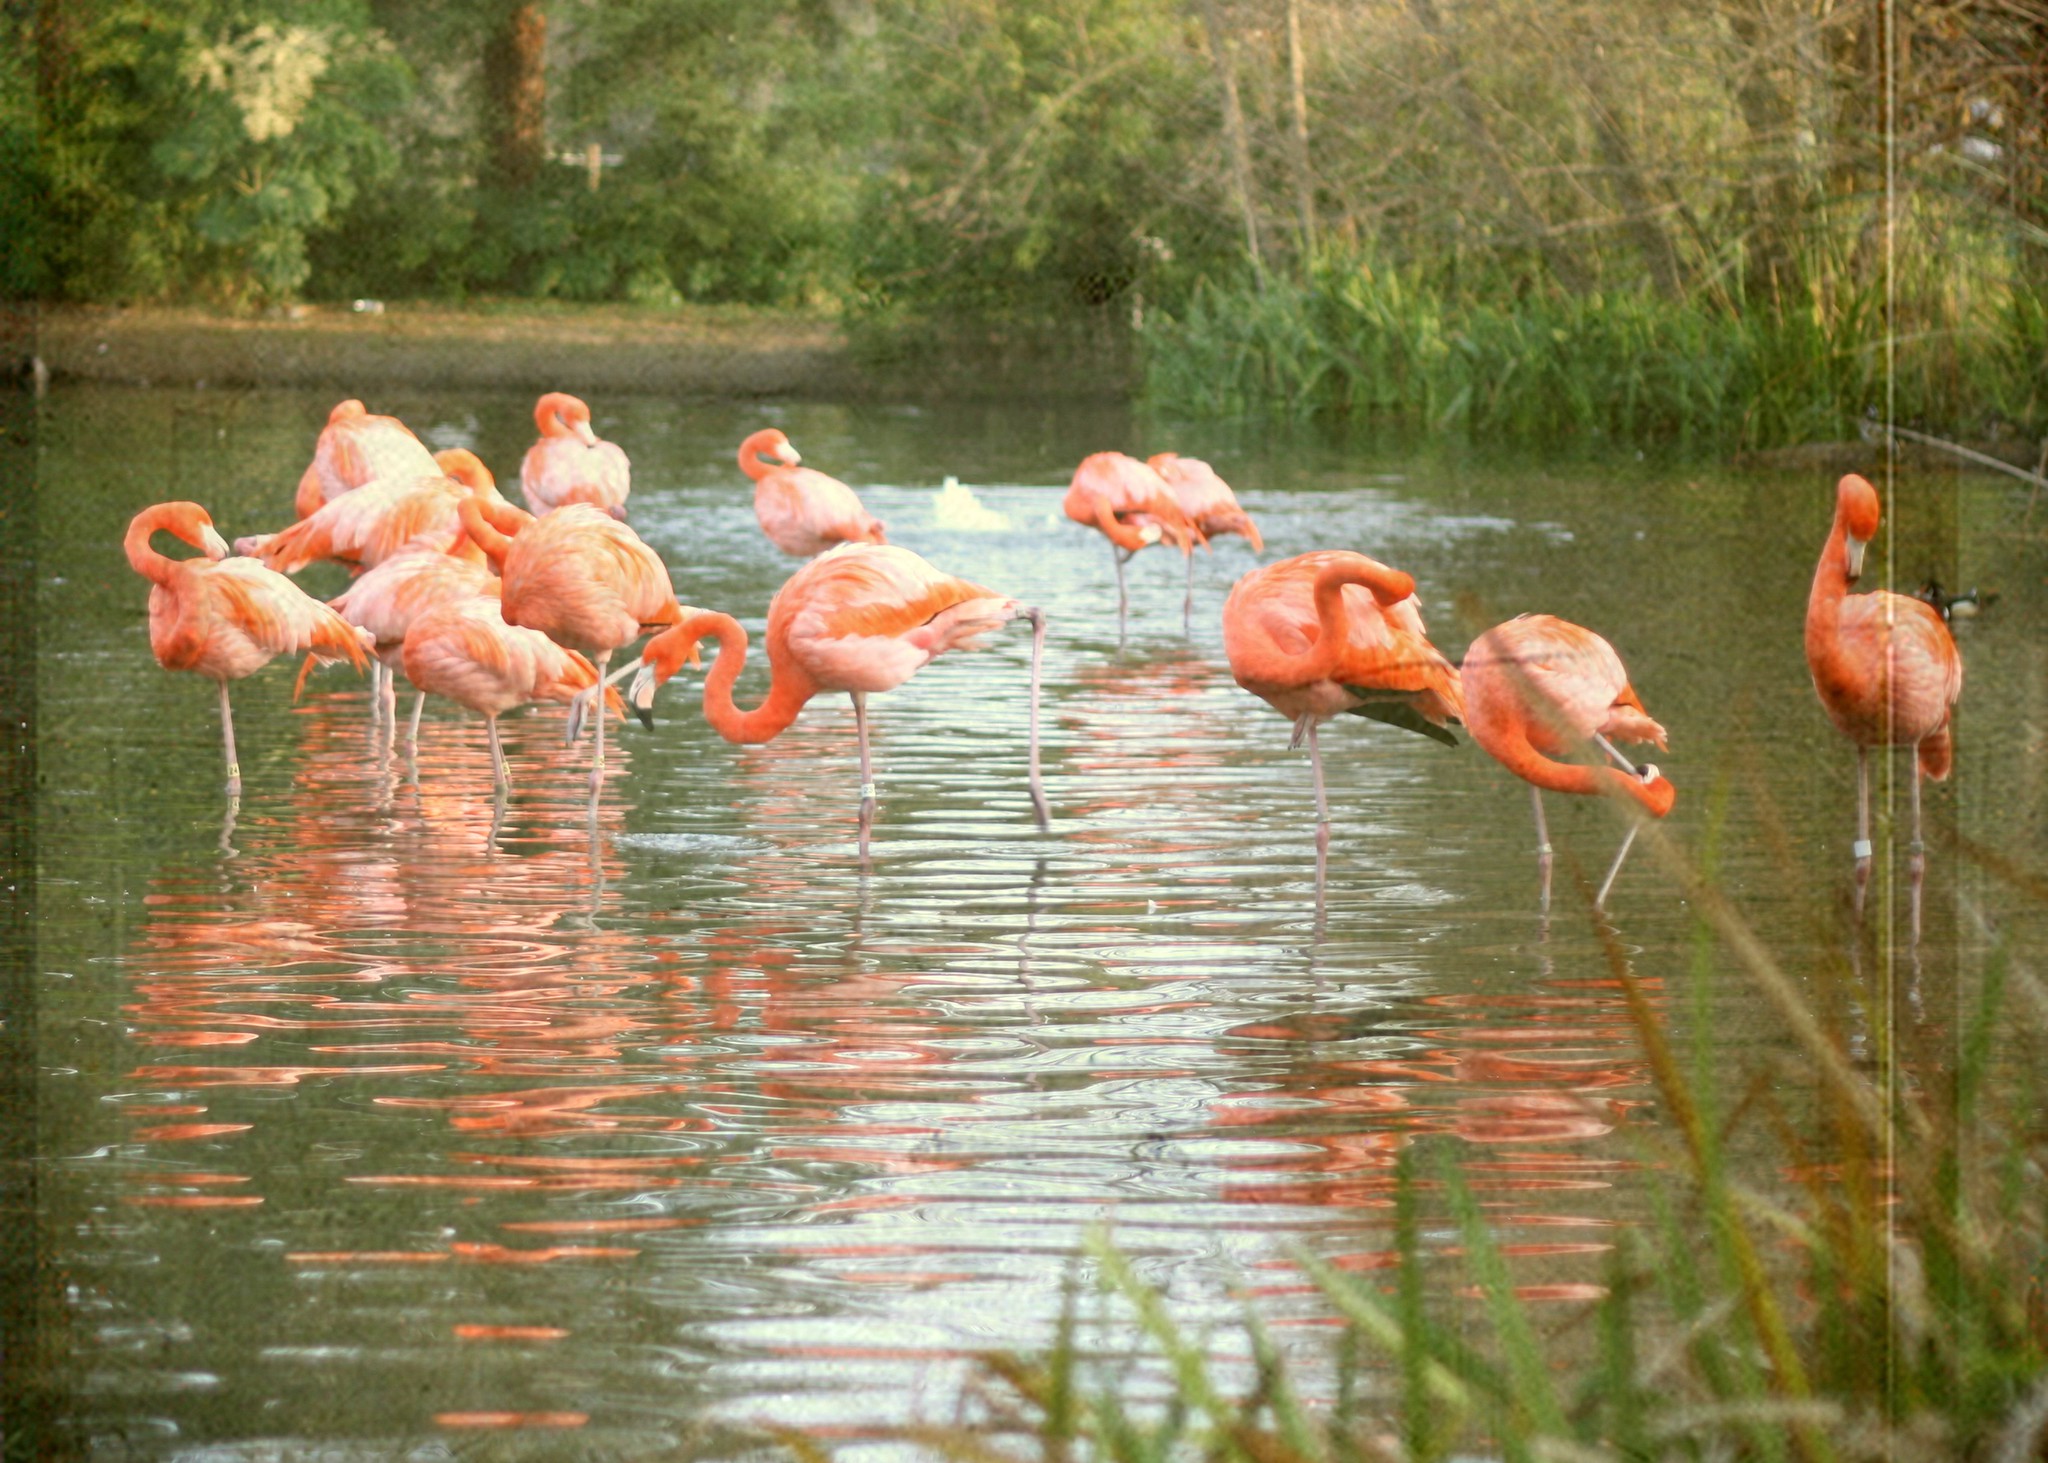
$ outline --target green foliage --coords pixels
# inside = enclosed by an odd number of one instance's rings
[[[309,273],[306,241],[393,164],[378,120],[401,104],[411,83],[408,67],[369,29],[367,9],[353,0],[263,5],[210,0],[147,6],[112,1],[68,10],[64,57],[50,98],[42,162],[57,228],[48,261],[58,291],[96,299],[196,295],[238,304],[290,297]]]

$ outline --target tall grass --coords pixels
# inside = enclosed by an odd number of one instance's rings
[[[1249,1374],[1183,1325],[1103,1230],[1085,1241],[1096,1279],[1092,1311],[1075,1287],[1047,1352],[985,1356],[957,1420],[901,1432],[929,1456],[975,1463],[1166,1463],[1177,1459],[1280,1463],[1656,1460],[1972,1460],[2035,1463],[2048,1456],[2048,1125],[2043,1125],[2041,1059],[2048,1050],[2048,987],[1994,941],[1954,1026],[1895,1020],[1886,963],[1868,932],[1793,980],[1714,888],[1711,854],[1696,868],[1656,829],[1649,843],[1700,915],[1690,963],[1676,1001],[1655,1002],[1605,918],[1590,915],[1608,970],[1625,997],[1662,1121],[1630,1123],[1648,1222],[1618,1232],[1601,1297],[1560,1322],[1523,1304],[1503,1250],[1449,1147],[1409,1146],[1397,1159],[1391,1276],[1346,1272],[1304,1251],[1297,1260],[1342,1328],[1328,1348],[1281,1353],[1248,1306],[1241,1324]],[[1708,1035],[1722,948],[1775,1012],[1801,1063],[1730,1090],[1724,1051]],[[1957,840],[1988,876],[2048,902],[2048,882]],[[1166,1381],[1165,1400],[1135,1400],[1134,1329]],[[1674,1011],[1697,1035],[1683,1044],[1669,1030]]]
[[[1857,420],[1886,406],[1885,298],[1880,284],[1831,291],[1826,303],[1783,313],[1741,307],[1705,294],[1667,301],[1646,292],[1575,295],[1527,290],[1505,277],[1455,287],[1442,270],[1381,267],[1363,258],[1326,262],[1304,283],[1269,280],[1264,289],[1201,283],[1178,313],[1154,315],[1144,335],[1145,392],[1152,405],[1171,414],[1208,415],[1268,412],[1297,417],[1370,418],[1436,433],[1548,440],[1560,437],[1758,447],[1855,437]],[[1895,360],[1898,420],[1967,435],[2004,422],[2038,434],[2048,423],[2048,294],[2039,280],[1963,292],[1936,274],[1906,290]]]

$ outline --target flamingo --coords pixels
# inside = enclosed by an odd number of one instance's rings
[[[1675,802],[1675,790],[1653,765],[1638,767],[1613,746],[1613,738],[1668,748],[1665,729],[1647,714],[1612,644],[1594,632],[1550,615],[1524,615],[1488,630],[1470,644],[1461,669],[1468,727],[1475,741],[1498,762],[1530,784],[1537,828],[1543,909],[1548,910],[1552,855],[1542,803],[1542,790],[1591,795],[1615,790],[1629,795],[1655,817],[1664,818]],[[1561,760],[1588,740],[1614,759],[1620,770]],[[1594,900],[1602,907],[1635,837],[1637,827],[1632,823]]]
[[[1174,491],[1152,466],[1119,452],[1098,452],[1084,459],[1075,472],[1061,507],[1069,519],[1100,530],[1111,542],[1119,592],[1119,635],[1128,609],[1124,565],[1138,550],[1163,540],[1171,541],[1188,557],[1196,541],[1207,543],[1199,529],[1190,521]]]
[[[786,555],[805,558],[816,556],[841,543],[886,544],[884,524],[866,512],[852,488],[825,474],[800,466],[801,458],[783,431],[770,428],[755,432],[745,439],[738,450],[739,467],[755,482],[755,510],[762,529],[771,542]],[[769,467],[762,459],[770,459],[779,466]]]
[[[828,551],[800,569],[783,585],[769,605],[765,635],[772,682],[766,699],[752,711],[740,711],[731,694],[746,657],[748,634],[730,615],[698,610],[647,644],[628,699],[649,726],[655,690],[678,670],[706,635],[718,639],[719,652],[705,683],[702,709],[714,729],[730,743],[767,743],[789,726],[812,697],[826,691],[847,691],[852,702],[860,745],[862,848],[876,798],[865,708],[867,695],[894,689],[947,650],[979,648],[974,638],[1021,615],[1033,628],[1029,725],[1029,788],[1041,830],[1050,821],[1039,776],[1038,701],[1045,622],[1041,612],[984,587],[947,575],[907,548],[849,543]]]
[[[370,569],[415,542],[474,561],[481,559],[481,552],[463,536],[458,504],[471,496],[501,501],[487,469],[467,451],[455,448],[449,458],[463,476],[447,476],[437,464],[427,474],[374,481],[331,501],[304,519],[277,533],[238,539],[236,547],[262,559],[267,566],[284,573],[296,573],[316,561],[331,560]]]
[[[241,784],[227,682],[249,676],[277,655],[310,651],[323,660],[346,659],[361,671],[370,637],[282,576],[251,559],[232,556],[205,509],[196,503],[175,500],[143,509],[131,522],[123,543],[130,565],[153,584],[149,601],[151,647],[165,669],[193,671],[217,681],[229,797],[238,796]],[[155,532],[165,531],[203,552],[205,559],[174,560],[155,551],[150,540]]]
[[[591,411],[583,400],[559,391],[541,395],[533,412],[541,436],[527,452],[521,466],[521,490],[530,511],[541,516],[570,503],[588,503],[623,521],[625,514],[624,503],[630,492],[630,465],[625,453],[616,444],[597,438],[591,425]]]
[[[324,504],[373,481],[388,478],[411,478],[435,472],[435,463],[425,446],[398,418],[369,414],[363,401],[351,399],[336,404],[317,440],[314,456],[298,485],[295,501],[297,518],[308,518]]]
[[[402,645],[402,664],[408,678],[424,693],[444,696],[485,717],[496,785],[501,795],[510,785],[497,722],[499,714],[535,700],[571,701],[601,689],[608,710],[624,714],[616,692],[601,687],[597,668],[580,653],[561,647],[541,632],[507,624],[498,599],[482,594],[440,602],[410,624]]]
[[[1238,502],[1232,489],[1207,462],[1173,453],[1158,453],[1147,460],[1147,465],[1167,483],[1184,513],[1207,542],[1224,533],[1237,533],[1248,540],[1255,555],[1263,551],[1263,538],[1256,524]],[[1192,618],[1192,554],[1185,556],[1187,586],[1184,601],[1184,631]]]
[[[1309,552],[1253,570],[1236,583],[1223,608],[1224,648],[1236,682],[1294,722],[1293,746],[1309,745],[1316,798],[1318,889],[1321,885],[1329,841],[1329,815],[1318,742],[1319,723],[1339,714],[1357,714],[1457,745],[1446,725],[1464,716],[1459,672],[1427,638],[1411,576],[1354,551]]]
[[[1851,595],[1848,588],[1859,577],[1866,545],[1880,527],[1881,507],[1877,491],[1864,477],[1848,473],[1838,482],[1835,515],[1812,581],[1805,623],[1805,650],[1816,691],[1833,725],[1857,745],[1857,832],[1854,844],[1856,910],[1860,917],[1872,859],[1869,822],[1869,752],[1872,747],[1911,746],[1915,751],[1911,789],[1912,834],[1908,859],[1913,939],[1918,941],[1925,858],[1921,819],[1921,777],[1945,780],[1952,766],[1951,718],[1962,688],[1963,668],[1954,640],[1936,609],[1919,600],[1883,590]]]
[[[497,598],[500,582],[486,565],[416,543],[365,572],[341,595],[327,602],[348,622],[369,632],[375,642],[374,655],[383,668],[382,682],[375,688],[377,713],[395,717],[395,672],[402,665],[404,640],[412,623],[430,610],[449,601],[481,596]],[[422,689],[415,700],[407,740],[416,741],[426,694]]]
[[[561,645],[591,655],[602,683],[612,654],[651,628],[673,625],[684,618],[664,563],[628,526],[588,503],[572,503],[532,519],[509,505],[489,511],[474,497],[465,499],[459,509],[464,530],[501,569],[504,620],[509,624],[539,631]],[[590,776],[593,793],[602,783],[605,729],[603,716],[596,718],[595,748]],[[572,699],[568,730],[571,741],[579,734],[585,698]],[[499,526],[510,524],[517,531],[509,535]]]

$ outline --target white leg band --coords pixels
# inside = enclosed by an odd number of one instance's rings
[[[869,782],[861,785],[860,795],[863,800],[874,800],[877,796],[875,783]]]
[[[1871,858],[1873,851],[1872,843],[1866,839],[1858,839],[1852,843],[1852,856],[1859,860]]]

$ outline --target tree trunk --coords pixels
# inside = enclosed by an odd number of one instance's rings
[[[1305,60],[1300,27],[1299,0],[1286,0],[1286,14],[1292,123],[1290,159],[1293,171],[1299,222],[1302,271],[1305,278],[1314,259],[1316,244],[1316,225],[1309,153],[1309,139],[1305,90]]]
[[[1776,40],[1766,25],[1765,0],[1753,0],[1753,8],[1731,7],[1727,12],[1731,33],[1748,54],[1738,59],[1737,105],[1757,154],[1750,164],[1742,193],[1748,235],[1746,292],[1753,299],[1773,301],[1781,311],[1792,307],[1805,293],[1804,270],[1792,242],[1801,221],[1802,200],[1791,149],[1798,122],[1791,100],[1769,79],[1770,49]]]
[[[1593,39],[1584,39],[1580,56],[1581,78],[1587,91],[1596,145],[1614,184],[1616,197],[1624,216],[1624,226],[1643,259],[1656,292],[1665,299],[1676,299],[1681,289],[1676,254],[1669,236],[1658,220],[1655,196],[1638,163],[1631,145],[1610,102],[1604,64]]]
[[[1201,0],[1202,17],[1210,50],[1222,83],[1224,103],[1224,128],[1231,157],[1232,193],[1243,222],[1247,252],[1256,277],[1263,286],[1264,272],[1257,222],[1252,200],[1250,154],[1234,63],[1214,0]]]
[[[484,120],[493,182],[512,191],[525,190],[537,180],[546,156],[545,125],[546,81],[546,20],[540,4],[524,3],[510,6],[486,41],[482,60],[486,112]]]
[[[1488,124],[1483,102],[1469,83],[1459,51],[1445,33],[1432,0],[1409,0],[1411,10],[1421,27],[1443,51],[1451,71],[1451,88],[1483,169],[1494,192],[1519,214],[1523,232],[1538,250],[1554,278],[1570,293],[1588,293],[1592,280],[1571,252],[1551,232],[1533,197],[1527,192]]]

